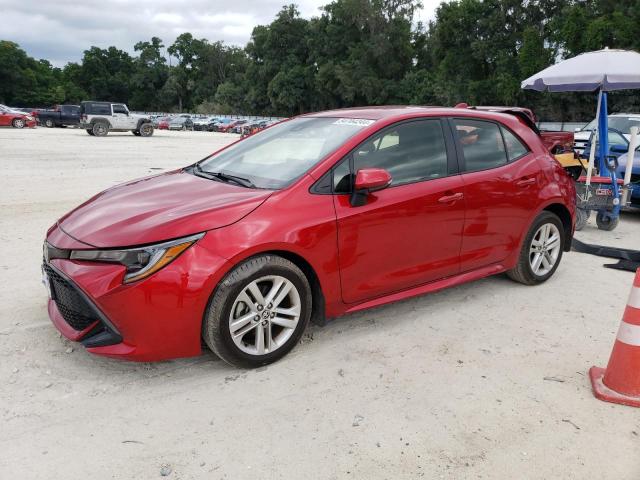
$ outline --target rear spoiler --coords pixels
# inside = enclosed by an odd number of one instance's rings
[[[532,111],[528,109],[516,107],[485,106],[470,106],[465,103],[461,103],[455,106],[455,108],[463,108],[509,114],[516,117],[529,127],[539,136],[541,133],[536,124],[534,115]]]

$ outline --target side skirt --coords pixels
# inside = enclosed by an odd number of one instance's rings
[[[483,278],[489,276],[504,272],[506,270],[503,264],[494,264],[472,271],[463,273],[409,289],[394,293],[358,304],[347,309],[344,313],[351,313],[380,306],[424,294],[434,292],[451,287]]]

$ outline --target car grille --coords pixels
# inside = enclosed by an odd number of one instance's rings
[[[85,301],[72,284],[56,272],[55,270],[45,263],[43,267],[48,277],[51,288],[51,295],[65,321],[75,330],[80,331],[85,329],[98,320],[97,316],[89,304]]]

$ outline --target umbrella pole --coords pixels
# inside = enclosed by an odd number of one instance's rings
[[[595,157],[595,147],[597,143],[598,138],[599,122],[601,106],[602,98],[602,90],[599,90],[597,106],[596,119],[598,119],[597,124],[598,128],[594,129],[591,145],[588,165],[587,172],[586,184],[588,187],[591,183],[591,179],[594,165]]]

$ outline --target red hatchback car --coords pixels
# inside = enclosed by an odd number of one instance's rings
[[[67,338],[81,342],[91,353],[142,361],[199,355],[203,340],[219,357],[236,366],[251,367],[275,361],[294,347],[308,323],[380,305],[503,272],[518,281],[532,286],[548,279],[558,267],[563,251],[569,250],[574,228],[575,192],[571,179],[551,156],[536,133],[512,115],[466,109],[398,107],[337,110],[299,116],[241,140],[185,169],[136,180],[104,191],[61,218],[48,232],[44,246],[44,278],[50,294],[48,309],[53,323]]]

